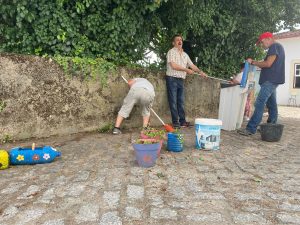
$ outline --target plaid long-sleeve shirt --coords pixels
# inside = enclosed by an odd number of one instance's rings
[[[166,75],[169,76],[185,79],[186,77],[186,72],[184,71],[180,71],[172,69],[170,62],[176,63],[176,64],[186,68],[190,67],[193,64],[189,57],[184,51],[180,52],[177,48],[174,47],[168,51],[167,56],[167,70]]]

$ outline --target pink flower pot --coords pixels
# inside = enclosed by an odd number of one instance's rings
[[[153,138],[146,135],[142,132],[140,134],[140,138],[143,139],[152,139],[159,140],[160,146],[157,152],[157,155],[159,158],[161,150],[163,143],[164,140],[159,137],[157,137]]]

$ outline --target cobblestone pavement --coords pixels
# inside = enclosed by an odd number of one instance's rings
[[[38,224],[47,225],[80,224],[90,225],[95,224],[181,224],[198,225],[207,224],[212,225],[249,224],[300,224],[300,158],[299,154],[300,108],[280,107],[280,121],[285,125],[283,137],[280,142],[262,142],[259,134],[249,137],[240,136],[235,132],[222,131],[221,151],[201,151],[194,149],[194,128],[181,129],[185,136],[184,152],[178,153],[171,153],[164,150],[157,162],[156,166],[148,169],[138,168],[130,141],[138,135],[137,131],[130,131],[118,137],[107,134],[85,134],[34,140],[1,146],[9,150],[12,146],[29,144],[34,141],[38,144],[50,144],[62,152],[62,157],[49,164],[43,164],[31,166],[16,166],[0,171],[0,225],[23,224]]]

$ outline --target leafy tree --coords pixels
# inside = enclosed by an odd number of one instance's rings
[[[267,0],[263,1],[257,0],[251,0],[247,1],[241,0],[201,0],[170,0],[166,2],[157,10],[163,24],[159,37],[156,42],[157,47],[157,53],[164,59],[167,51],[170,46],[171,37],[176,33],[181,33],[189,41],[192,48],[192,55],[194,55],[196,63],[210,73],[211,75],[229,77],[232,73],[237,72],[239,63],[249,56],[254,57],[259,57],[262,53],[261,49],[256,48],[255,43],[259,34],[266,31],[277,32],[283,28],[287,28],[291,29],[296,23],[300,23],[300,4],[298,0]]]
[[[238,64],[247,57],[259,57],[263,52],[254,45],[259,34],[265,31],[276,32],[283,28],[293,29],[294,25],[300,22],[300,5],[299,0],[166,0],[55,0],[51,1],[41,0],[1,0],[0,9],[0,51],[14,52],[41,55],[56,55],[76,57],[99,57],[119,63],[134,63],[144,58],[146,52],[152,50],[157,53],[162,60],[163,67],[166,53],[171,46],[170,39],[176,33],[182,33],[187,40],[191,48],[190,55],[194,58],[197,65],[207,71],[210,75],[228,77],[238,70]]]
[[[141,58],[150,41],[152,27],[156,25],[158,20],[154,12],[160,5],[160,1],[134,0],[58,0],[54,1],[42,0],[2,0],[0,11],[1,18],[0,27],[1,38],[0,39],[0,50],[5,51],[43,55],[45,54],[54,55],[79,56],[83,57],[88,56],[99,56],[116,61],[122,60],[129,61],[136,61]]]

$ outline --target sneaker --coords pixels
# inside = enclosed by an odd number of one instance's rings
[[[184,128],[192,126],[190,123],[191,122],[185,122],[181,124],[181,127]]]
[[[247,136],[248,136],[255,134],[251,132],[246,129],[238,129],[237,132],[242,135]]]
[[[143,127],[144,132],[145,131],[150,130],[150,126],[148,125],[145,127]]]
[[[122,134],[121,130],[119,129],[121,128],[114,127],[113,132],[112,130],[112,134],[117,135]]]

